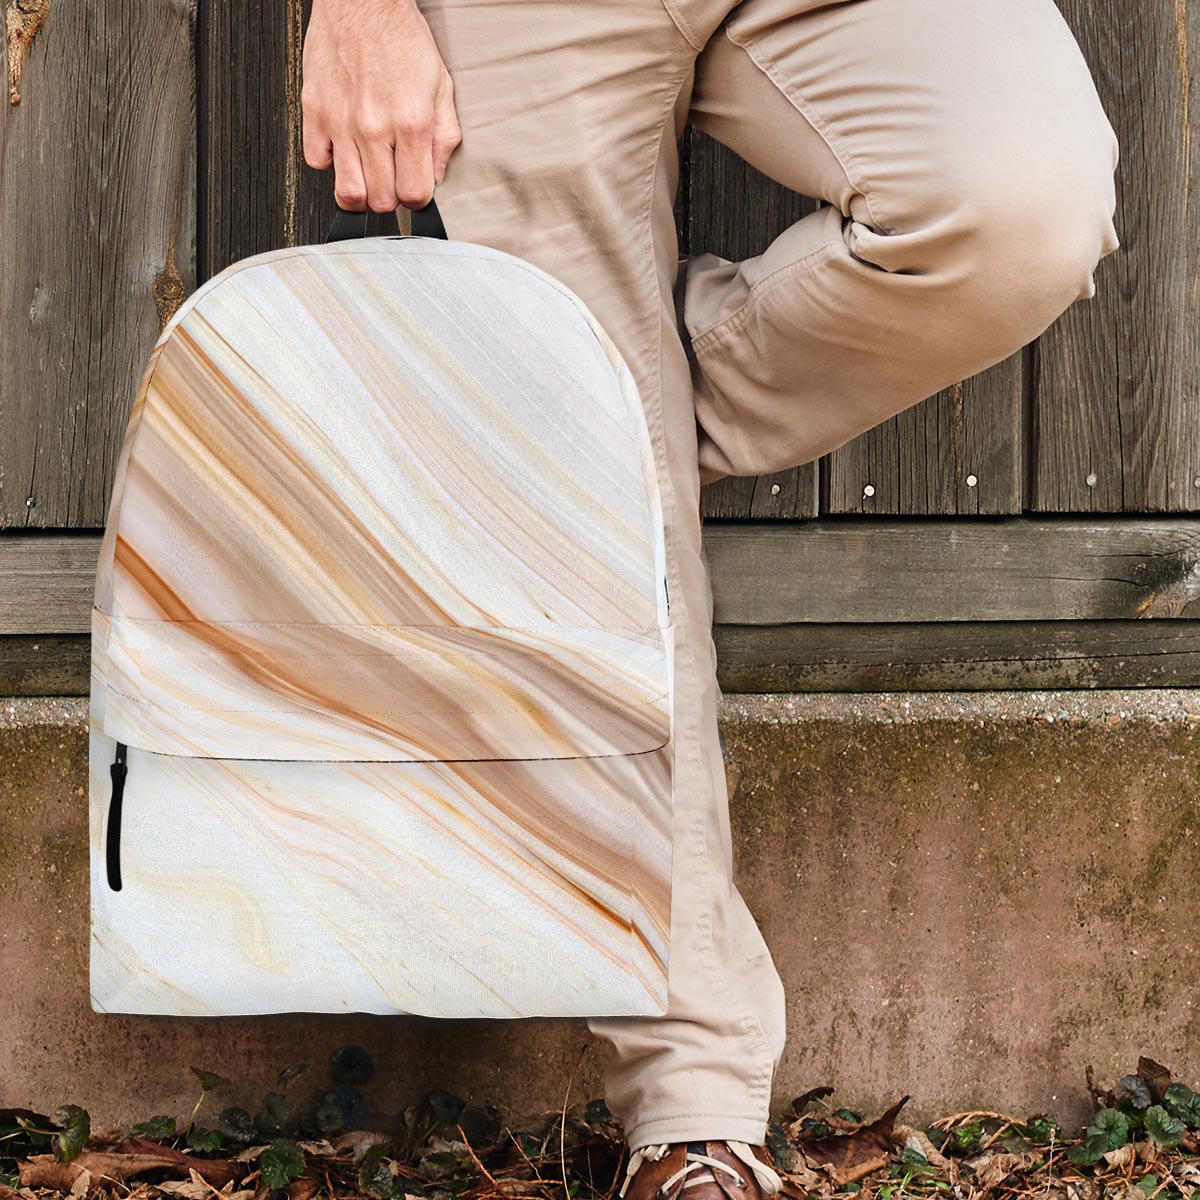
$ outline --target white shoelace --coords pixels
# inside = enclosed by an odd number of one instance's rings
[[[741,1141],[725,1140],[725,1144],[736,1157],[751,1169],[763,1191],[770,1196],[782,1191],[782,1179],[776,1171],[756,1157],[748,1144]],[[728,1164],[711,1156],[688,1150],[685,1155],[684,1165],[660,1184],[660,1192],[665,1195],[674,1183],[705,1165],[732,1174],[740,1185],[744,1183],[740,1174]],[[617,1195],[624,1197],[630,1181],[644,1160],[657,1161],[669,1151],[669,1143],[647,1145],[634,1151],[630,1156],[625,1179]],[[700,1177],[684,1181],[683,1188],[706,1181]]]

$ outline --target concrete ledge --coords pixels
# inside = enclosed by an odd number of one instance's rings
[[[1049,1109],[1074,1122],[1088,1113],[1081,1077],[1088,1062],[1104,1077],[1129,1071],[1143,1051],[1190,1079],[1200,1074],[1200,1026],[1195,983],[1200,962],[1200,690],[1148,689],[1132,691],[726,695],[722,710],[739,881],[788,986],[791,1038],[776,1083],[777,1110],[806,1088],[830,1082],[840,1101],[876,1110],[910,1092],[910,1120],[979,1105],[1023,1113]],[[562,1104],[565,1083],[578,1062],[571,1100],[599,1095],[606,1049],[576,1021],[448,1021],[360,1016],[187,1019],[99,1016],[87,1004],[87,927],[86,698],[0,700],[0,1105],[83,1103],[98,1123],[188,1111],[196,1096],[188,1065],[220,1071],[238,1082],[219,1102],[254,1104],[284,1065],[321,1062],[345,1040],[367,1045],[380,1069],[370,1095],[381,1120],[436,1086],[500,1103],[509,1114]]]

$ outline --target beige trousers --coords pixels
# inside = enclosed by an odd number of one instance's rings
[[[734,885],[726,784],[718,733],[711,595],[701,540],[699,486],[723,476],[769,473],[814,459],[944,387],[980,371],[1039,335],[1072,301],[1093,295],[1093,268],[1118,245],[1114,229],[1116,141],[1080,51],[1052,0],[479,0],[420,0],[452,78],[464,138],[435,194],[450,237],[490,245],[533,261],[574,289],[614,337],[639,383],[664,484],[669,586],[677,628],[676,795],[669,1008],[662,1018],[595,1018],[587,1024],[613,1046],[605,1094],[634,1147],[704,1137],[761,1142],[788,1023],[782,984],[754,918]],[[828,204],[786,230],[758,257],[734,263],[706,253],[680,263],[673,216],[679,137],[688,118],[768,175]]]

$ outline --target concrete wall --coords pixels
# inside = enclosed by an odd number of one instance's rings
[[[789,989],[792,1037],[777,1079],[777,1110],[806,1088],[829,1082],[841,1101],[875,1110],[910,1092],[910,1119],[979,1106],[1023,1114],[1051,1109],[1071,1123],[1086,1115],[1085,1064],[1107,1078],[1132,1069],[1141,1051],[1200,1083],[1200,1036],[1196,985],[1200,960],[1200,691],[839,694],[724,697],[723,713],[739,879]],[[0,700],[0,1106],[83,1104],[97,1123],[187,1113],[197,1094],[188,1065],[219,1071],[236,1082],[217,1102],[253,1104],[284,1065],[308,1061],[319,1084],[328,1052],[348,1040],[366,1045],[380,1068],[368,1094],[382,1120],[437,1086],[518,1114],[561,1104],[572,1071],[571,1101],[599,1095],[606,1050],[576,1021],[455,1021],[357,1016],[185,1019],[103,1016],[91,1012],[87,995],[86,701],[82,699]]]

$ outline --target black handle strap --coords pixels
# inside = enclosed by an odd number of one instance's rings
[[[339,206],[329,228],[325,241],[328,243],[365,237],[367,230],[368,212],[344,210]],[[433,197],[426,204],[410,212],[412,235],[448,240],[447,234]]]

